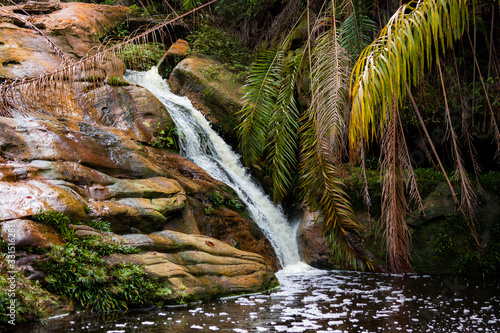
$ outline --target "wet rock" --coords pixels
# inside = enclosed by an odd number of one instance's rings
[[[193,299],[208,299],[237,294],[257,292],[271,288],[277,285],[277,280],[272,270],[261,256],[251,253],[238,250],[218,240],[209,237],[198,235],[188,235],[172,231],[163,231],[147,235],[126,235],[122,236],[126,245],[135,246],[149,252],[139,254],[123,255],[114,254],[105,258],[113,264],[127,262],[145,266],[145,270],[149,275],[162,280],[175,291],[174,297],[187,297]]]
[[[199,109],[211,122],[213,126],[221,135],[224,139],[236,147],[237,145],[236,135],[234,129],[239,123],[236,113],[241,110],[243,93],[241,91],[242,83],[235,79],[234,75],[224,68],[220,62],[205,57],[197,56],[192,56],[183,60],[175,67],[170,76],[169,81],[172,92],[189,97],[195,107]]]
[[[163,78],[167,79],[175,66],[182,60],[187,57],[188,53],[189,53],[190,49],[188,42],[182,39],[178,39],[175,43],[170,46],[170,47],[160,60],[157,65],[158,71]]]
[[[321,219],[316,222],[317,216],[318,218],[317,212],[312,212],[305,210],[297,233],[299,250],[302,258],[305,262],[313,267],[320,268],[326,268],[331,269],[336,267],[330,255],[330,250],[325,243],[322,234],[323,223]]]
[[[0,77],[11,78],[33,76],[52,71],[61,65],[62,60],[49,45],[47,38],[56,44],[68,58],[78,59],[86,55],[99,44],[98,35],[111,29],[117,24],[124,21],[130,9],[122,6],[100,6],[95,4],[50,2],[43,3],[37,2],[31,2],[23,5],[30,12],[37,15],[30,16],[30,23],[42,29],[42,33],[49,37],[43,37],[15,15],[15,11],[20,9],[16,6],[4,6],[0,16]],[[121,64],[123,73],[125,67]],[[103,62],[110,64],[109,60]]]
[[[36,180],[27,180],[29,181],[7,182],[0,181],[0,221],[30,217],[42,210],[52,210],[61,212],[75,219],[86,219],[85,208],[84,210],[85,202],[81,196],[70,188],[52,184],[46,181]]]
[[[14,244],[16,251],[34,248],[50,248],[55,245],[59,245],[63,243],[60,237],[50,225],[44,224],[22,219],[17,219],[4,222],[1,225],[1,234],[2,238],[5,242]]]
[[[434,220],[443,219],[447,215],[455,213],[456,209],[456,206],[449,187],[446,183],[440,183],[431,194],[422,201],[424,212],[418,211],[413,212],[407,222],[411,227],[418,228]]]
[[[133,85],[124,87],[112,87],[108,85],[97,89],[92,92],[92,98],[93,104],[88,110],[87,119],[103,126],[110,126],[120,130],[131,138],[138,141],[145,142],[149,142],[154,139],[158,127],[162,129],[172,127],[174,123],[163,104],[146,89],[138,86]]]

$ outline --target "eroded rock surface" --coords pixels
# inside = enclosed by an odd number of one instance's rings
[[[277,269],[276,257],[269,241],[248,217],[221,206],[209,215],[205,213],[208,195],[216,190],[229,198],[236,198],[232,190],[212,177],[188,160],[175,153],[154,148],[153,144],[158,138],[157,129],[172,126],[172,120],[163,104],[144,88],[125,84],[113,85],[108,82],[111,77],[121,78],[125,70],[124,63],[113,55],[107,55],[91,66],[77,69],[60,83],[64,88],[64,96],[47,94],[44,99],[36,99],[37,91],[26,98],[36,100],[42,112],[20,112],[14,109],[10,117],[0,117],[0,222],[29,221],[38,211],[53,210],[83,222],[98,219],[110,222],[112,231],[119,234],[134,232],[149,233],[170,229],[187,233],[211,235],[243,250],[262,254],[270,268]],[[129,9],[125,7],[77,3],[33,3],[25,6],[31,20],[68,58],[77,60],[88,53],[95,52],[99,35],[124,21]],[[56,69],[62,62],[62,58],[32,26],[26,25],[15,6],[4,6],[0,12],[0,55],[1,59],[0,76],[6,78],[16,78],[35,75]]]
[[[244,293],[257,292],[275,287],[278,283],[271,268],[261,256],[253,253],[241,251],[225,243],[210,237],[199,235],[192,235],[171,231],[163,231],[145,235],[141,234],[121,235],[123,244],[137,247],[145,252],[138,254],[121,255],[114,254],[105,258],[112,263],[127,262],[145,266],[145,270],[149,275],[161,279],[177,293],[173,297],[184,297],[200,299],[206,299]]]

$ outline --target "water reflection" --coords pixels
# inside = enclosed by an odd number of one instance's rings
[[[349,332],[500,332],[500,288],[492,277],[486,280],[447,276],[401,276],[335,271],[315,271],[289,274],[277,273],[282,285],[281,289],[266,295],[252,295],[203,304],[195,304],[190,306],[147,311],[139,311],[103,316],[74,316],[50,320],[44,324],[25,326],[18,332],[113,332],[117,333],[134,332]]]

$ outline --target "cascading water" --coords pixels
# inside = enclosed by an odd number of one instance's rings
[[[181,97],[172,93],[168,84],[158,73],[157,68],[153,67],[149,72],[138,72],[128,71],[125,77],[128,81],[135,83],[144,87],[157,97],[166,107],[177,127],[183,133],[179,138],[181,154],[189,159],[202,168],[214,178],[227,184],[233,188],[241,199],[247,206],[250,215],[270,241],[276,253],[282,267],[303,269],[308,266],[301,262],[296,237],[296,228],[290,225],[280,208],[276,207],[250,177],[247,171],[240,162],[239,158],[217,133],[211,128],[210,124],[200,112],[191,103],[187,97]]]

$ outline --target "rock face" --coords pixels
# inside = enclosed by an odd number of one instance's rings
[[[0,28],[2,32],[0,36],[0,77],[11,78],[36,75],[55,70],[61,63],[61,59],[50,44],[56,45],[57,49],[69,58],[77,59],[86,55],[93,48],[99,45],[99,35],[113,29],[116,24],[125,20],[131,9],[121,6],[101,6],[93,4],[79,3],[45,2],[47,3],[30,2],[16,6],[4,6],[0,12]],[[29,17],[19,14],[19,6],[28,13]],[[34,25],[46,36],[45,38],[33,28]],[[33,26],[28,25],[28,20]]]
[[[237,146],[237,140],[235,134],[235,128],[239,123],[237,112],[241,110],[242,106],[241,102],[243,95],[241,89],[243,84],[235,79],[233,75],[227,70],[219,62],[206,57],[198,56],[192,56],[181,61],[173,70],[168,81],[173,92],[177,94],[188,96],[193,103],[211,122],[214,127],[224,139],[234,146]]]
[[[121,77],[125,70],[123,63],[114,56],[108,56],[93,67],[76,73],[77,77],[62,83],[67,88],[65,96],[47,96],[46,104],[41,105],[46,111],[28,116],[13,110],[11,118],[0,117],[0,222],[21,224],[30,219],[40,210],[55,210],[83,222],[98,219],[110,222],[112,231],[118,234],[127,234],[132,232],[150,233],[168,229],[193,234],[205,233],[226,241],[243,250],[255,252],[263,255],[269,267],[277,268],[276,257],[270,243],[249,218],[221,206],[210,215],[204,213],[210,192],[218,191],[228,198],[236,199],[231,189],[224,184],[215,180],[193,163],[175,153],[154,148],[152,144],[158,137],[157,128],[171,127],[172,121],[164,105],[145,89],[134,85],[117,86],[106,83],[111,76]],[[76,60],[97,44],[97,34],[122,22],[128,11],[127,7],[103,6],[81,3],[61,3],[57,5],[32,5],[33,21],[68,55]],[[0,69],[0,76],[7,78],[36,75],[54,69],[63,61],[51,48],[45,48],[45,40],[16,18],[15,7],[0,7],[0,57],[13,55],[11,60],[1,60],[5,70]],[[51,107],[51,101],[64,98],[69,101],[65,106]]]
[[[183,297],[199,299],[207,299],[237,294],[257,292],[275,287],[278,283],[271,269],[260,255],[238,250],[228,244],[209,237],[198,235],[192,235],[171,231],[160,231],[148,235],[138,234],[120,236],[124,244],[137,247],[145,252],[139,254],[121,255],[117,254],[111,255],[106,258],[111,263],[127,262],[145,266],[145,271],[150,275],[163,281],[177,293],[173,297]]]
[[[305,209],[297,234],[299,249],[302,257],[305,262],[313,267],[320,268],[329,268],[327,269],[337,268],[331,258],[329,249],[326,245],[322,236],[322,232],[323,224],[321,220],[316,222],[317,214],[319,213],[311,212]]]

